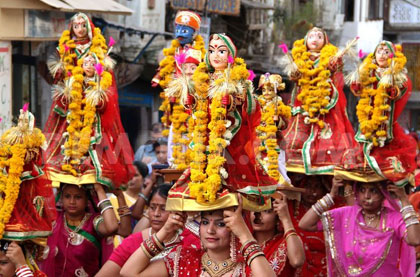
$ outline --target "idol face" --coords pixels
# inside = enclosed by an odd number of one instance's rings
[[[215,37],[210,41],[209,46],[209,51],[208,53],[211,66],[217,71],[226,69],[228,65],[228,59],[229,53],[227,45],[220,39],[217,37]]]
[[[86,56],[83,61],[82,67],[84,72],[87,77],[93,77],[95,73],[95,67],[96,63],[95,59],[91,56]]]
[[[183,65],[182,63],[182,68],[186,76],[190,77],[191,78],[194,72],[197,67],[198,66],[194,63],[184,63]]]
[[[77,18],[73,20],[72,26],[73,32],[77,39],[82,39],[86,37],[87,37],[87,29],[86,25],[87,23],[83,17],[77,17]]]
[[[388,67],[388,60],[390,57],[392,53],[390,49],[388,48],[386,44],[382,44],[378,46],[375,52],[375,58],[377,63],[379,67],[384,68]]]
[[[314,30],[307,34],[307,47],[309,50],[316,51],[320,51],[324,45],[325,43],[325,38],[323,32],[319,30]]]
[[[176,24],[175,27],[175,36],[183,47],[185,45],[187,44],[191,44],[193,42],[195,30],[192,27],[181,25]]]

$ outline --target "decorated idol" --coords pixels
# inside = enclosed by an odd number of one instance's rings
[[[247,196],[243,206],[248,209],[258,209],[269,203],[266,198],[276,190],[276,181],[268,176],[262,167],[256,163],[256,147],[258,143],[256,129],[260,121],[261,114],[259,105],[253,94],[252,82],[248,79],[251,73],[247,70],[243,59],[236,57],[237,50],[231,39],[224,34],[216,34],[211,36],[208,51],[204,62],[200,64],[194,73],[193,78],[196,102],[193,111],[194,124],[192,128],[192,161],[188,170],[183,174],[169,194],[166,208],[173,210],[196,210],[206,209],[206,205],[234,201],[229,192],[240,192]],[[179,197],[182,195],[189,197]]]
[[[356,110],[359,123],[359,128],[355,138],[363,145],[364,155],[369,165],[377,175],[390,180],[402,186],[412,179],[412,174],[416,166],[415,158],[416,152],[416,143],[414,139],[406,134],[397,121],[411,94],[411,82],[408,77],[405,65],[407,60],[403,53],[400,45],[396,46],[388,41],[382,41],[376,47],[374,52],[368,55],[358,69],[348,79],[352,90],[356,96],[360,97]]]
[[[195,96],[194,87],[192,79],[192,76],[195,70],[201,61],[201,51],[191,48],[176,55],[175,54],[176,65],[179,72],[175,74],[173,79],[165,90],[165,96],[169,99],[175,99],[175,103],[171,107],[172,112],[170,116],[171,122],[170,130],[168,138],[168,161],[172,169],[185,170],[188,166],[191,160],[191,149],[188,147],[191,141],[191,137],[189,134],[189,126],[193,126],[194,119],[191,116],[197,100]]]
[[[340,165],[344,162],[347,166],[351,166],[357,162],[355,153],[359,148],[353,139],[354,133],[352,126],[346,115],[346,98],[343,92],[342,55],[340,50],[329,42],[328,37],[324,30],[315,27],[308,32],[304,39],[295,41],[292,51],[293,62],[296,66],[296,70],[290,72],[290,78],[297,83],[292,95],[292,118],[288,127],[283,133],[286,144],[287,167],[289,171],[311,174],[332,174],[335,166]]]
[[[54,65],[50,63],[50,69],[56,83],[53,87],[53,102],[50,114],[44,129],[47,139],[48,146],[46,152],[47,173],[50,180],[57,186],[61,183],[74,184],[78,185],[99,183],[110,188],[117,187],[122,183],[126,183],[134,172],[132,165],[132,151],[119,117],[118,95],[115,80],[110,61],[108,46],[112,48],[113,40],[107,45],[99,28],[95,28],[93,24],[85,14],[79,13],[71,18],[69,30],[65,30],[60,38],[58,47],[59,59]]]
[[[12,257],[10,263],[15,263],[16,276],[47,276],[38,270],[37,261],[43,257],[44,253],[48,254],[47,239],[52,233],[52,225],[56,217],[54,197],[50,181],[46,177],[43,170],[42,153],[45,146],[45,138],[41,131],[34,126],[34,116],[29,112],[27,103],[20,112],[17,126],[12,127],[3,134],[0,141],[0,185],[1,190],[0,221],[1,250],[0,256],[5,254],[8,258]],[[18,255],[11,255],[17,251]],[[21,275],[24,271],[27,275]],[[17,266],[18,262],[23,264]],[[6,250],[10,247],[10,251]]]
[[[282,138],[280,130],[284,130],[287,126],[287,123],[291,116],[291,108],[283,103],[282,98],[276,94],[279,91],[284,90],[285,86],[280,75],[267,73],[260,76],[259,87],[262,91],[262,95],[258,97],[258,101],[261,107],[261,120],[259,125],[257,128],[258,137],[260,140],[260,144],[259,148],[260,152],[259,157],[260,161],[270,176],[281,184],[289,184],[290,180],[287,176],[285,165],[285,151],[279,148]]]
[[[199,61],[201,61],[205,54],[205,45],[202,37],[198,33],[200,28],[201,20],[199,15],[190,11],[180,11],[176,14],[175,21],[175,39],[172,40],[170,47],[163,50],[164,58],[160,62],[158,72],[152,80],[152,86],[156,86],[158,85],[163,89],[168,88],[171,81],[182,73],[182,68],[181,62],[178,57],[189,55],[196,56],[198,54],[189,51],[190,49],[198,51],[200,55]],[[162,122],[166,128],[163,132],[164,135],[168,136],[171,123],[171,117],[173,112],[179,104],[180,99],[173,95],[169,96],[163,92],[160,95],[163,101],[159,109],[165,113],[162,118]],[[185,64],[186,70],[189,70]]]

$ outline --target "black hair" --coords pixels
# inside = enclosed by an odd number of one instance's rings
[[[162,145],[168,145],[168,140],[166,138],[162,137],[163,138],[158,138],[153,144],[153,150],[155,151],[157,147],[158,147]]]
[[[10,245],[11,242],[3,239],[1,240],[0,241],[0,252],[2,252],[6,253],[7,250],[9,245]]]
[[[158,193],[159,195],[160,196],[166,199],[167,199],[169,190],[172,186],[168,184],[164,184],[156,186],[153,188],[148,201],[148,205],[150,205],[150,202],[155,194]]]
[[[148,165],[140,161],[134,161],[133,163],[136,167],[142,177],[144,178],[148,175],[149,171],[148,167],[146,166]]]

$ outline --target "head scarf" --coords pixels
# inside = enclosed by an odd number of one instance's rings
[[[386,45],[389,50],[390,50],[393,55],[395,55],[396,51],[396,47],[395,46],[392,42],[384,40],[380,42],[375,48],[373,54],[373,58],[377,58],[375,56],[377,50],[379,46]]]

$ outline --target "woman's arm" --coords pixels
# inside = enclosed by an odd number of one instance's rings
[[[150,196],[154,184],[155,183],[151,182],[145,187],[142,186],[142,187],[140,191],[139,196],[132,209],[132,217],[137,220],[139,220],[141,219],[143,215],[143,211],[146,204],[146,198],[147,200]]]
[[[301,267],[304,263],[305,259],[305,255],[302,241],[297,234],[290,217],[287,201],[287,196],[280,192],[281,198],[274,201],[273,206],[274,210],[277,214],[282,224],[286,237],[285,236],[287,247],[287,255],[290,265],[294,268]]]
[[[407,234],[405,239],[408,245],[416,246],[420,245],[420,226],[418,216],[413,207],[410,203],[407,195],[405,191],[404,187],[399,187],[395,185],[388,185],[388,191],[395,193],[401,202],[402,206],[401,210],[403,218],[407,227]]]
[[[322,213],[326,211],[324,207],[330,208],[334,203],[330,204],[329,199],[333,199],[337,197],[339,193],[339,187],[344,185],[343,179],[336,177],[333,178],[333,183],[329,197],[326,195],[309,209],[299,222],[299,228],[306,231],[318,231],[317,224],[322,214]]]
[[[153,261],[155,262],[150,263],[150,257],[147,256],[144,249],[147,248],[151,249],[148,244],[148,240],[153,240],[157,238],[159,241],[159,243],[164,242],[168,240],[173,237],[179,228],[183,228],[186,218],[186,216],[175,213],[171,213],[168,218],[165,224],[156,234],[155,238],[150,238],[144,241],[140,247],[133,253],[124,265],[121,270],[120,275],[124,277],[141,276],[160,276],[164,277],[169,276],[164,263],[163,260]]]
[[[239,201],[239,206],[234,210],[224,210],[224,221],[226,225],[235,235],[239,239],[241,244],[244,246],[249,243],[253,243],[258,245],[255,239],[252,235],[245,223],[242,214],[242,202],[241,197],[242,196],[238,195]],[[251,270],[253,276],[275,277],[276,276],[265,256],[261,253],[262,254],[252,259],[246,259]]]
[[[107,198],[106,194],[102,185],[100,184],[94,184],[94,187],[96,192],[98,196],[99,204],[102,201],[106,202],[109,201],[109,205],[107,203],[101,211],[102,216],[104,220],[97,226],[97,231],[104,237],[112,235],[116,233],[118,229],[118,222],[116,217],[111,203]]]
[[[132,233],[131,220],[131,213],[130,209],[127,204],[123,193],[121,189],[118,189],[114,191],[114,193],[117,197],[118,203],[118,211],[120,219],[120,224],[119,222],[117,234],[123,237],[127,237],[128,236]]]

